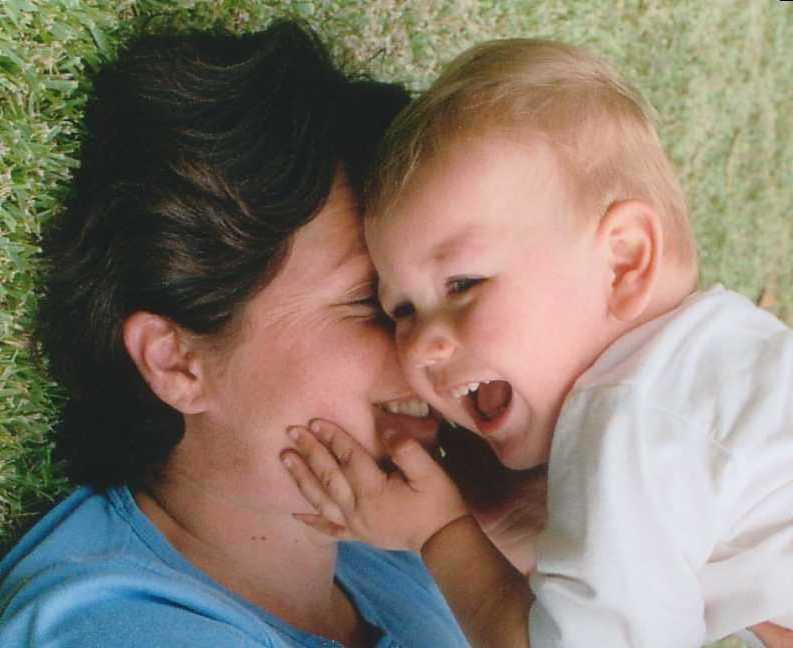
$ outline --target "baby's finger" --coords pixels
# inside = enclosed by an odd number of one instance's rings
[[[301,522],[314,529],[332,537],[342,540],[352,538],[348,530],[345,526],[336,524],[326,519],[322,515],[294,513],[293,517]]]
[[[288,433],[295,443],[296,449],[300,454],[310,470],[318,481],[325,494],[337,505],[342,509],[350,509],[354,507],[354,494],[336,459],[326,447],[306,428],[299,426],[293,426],[288,429]]]
[[[293,451],[286,450],[281,456],[282,461],[297,485],[301,493],[310,505],[332,524],[343,526],[346,520],[341,510],[328,496],[317,478],[305,463],[300,455]]]
[[[315,419],[310,422],[309,427],[328,448],[337,460],[340,467],[353,491],[356,498],[380,491],[386,480],[386,476],[366,449],[342,428],[331,422],[321,419]]]
[[[419,486],[424,482],[439,475],[446,476],[442,468],[434,461],[429,453],[412,437],[390,431],[386,431],[383,436],[387,448],[394,462],[400,470],[408,483],[414,486]]]

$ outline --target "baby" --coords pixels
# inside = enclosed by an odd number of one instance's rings
[[[397,435],[385,440],[400,471],[386,476],[348,436],[331,424],[316,421],[296,444],[305,462],[285,457],[303,492],[321,514],[299,516],[317,529],[383,546],[419,550],[475,646],[593,646],[653,648],[697,646],[768,619],[793,627],[793,331],[742,297],[719,286],[697,293],[697,258],[684,195],[658,139],[648,104],[606,64],[580,49],[550,41],[508,40],[487,43],[464,53],[394,125],[386,142],[382,168],[367,197],[366,239],[379,276],[379,299],[393,322],[402,366],[413,388],[445,417],[479,433],[507,467],[518,469],[549,462],[549,520],[536,545],[537,561],[530,587],[487,540],[449,480],[418,444]]]

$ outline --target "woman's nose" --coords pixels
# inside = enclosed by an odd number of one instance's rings
[[[422,368],[441,363],[448,360],[454,353],[456,346],[447,325],[437,319],[416,324],[413,331],[402,341],[401,348],[411,365],[417,368]]]

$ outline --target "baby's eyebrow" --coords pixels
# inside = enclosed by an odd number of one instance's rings
[[[477,244],[478,234],[481,228],[475,224],[471,224],[433,247],[429,253],[429,260],[433,262],[442,262],[455,257],[471,253],[479,247]]]

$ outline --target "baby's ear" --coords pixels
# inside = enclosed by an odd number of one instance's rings
[[[184,414],[195,414],[203,410],[203,385],[201,367],[195,353],[191,350],[189,342],[183,330],[171,321],[159,315],[144,311],[137,311],[127,318],[123,326],[123,340],[128,353],[144,379],[154,393],[164,402]]]
[[[604,247],[610,272],[611,283],[609,288],[608,305],[610,314],[619,321],[630,322],[639,318],[649,306],[658,277],[663,247],[663,232],[658,214],[651,206],[639,200],[627,200],[613,203],[602,218],[598,230],[598,235]]]

